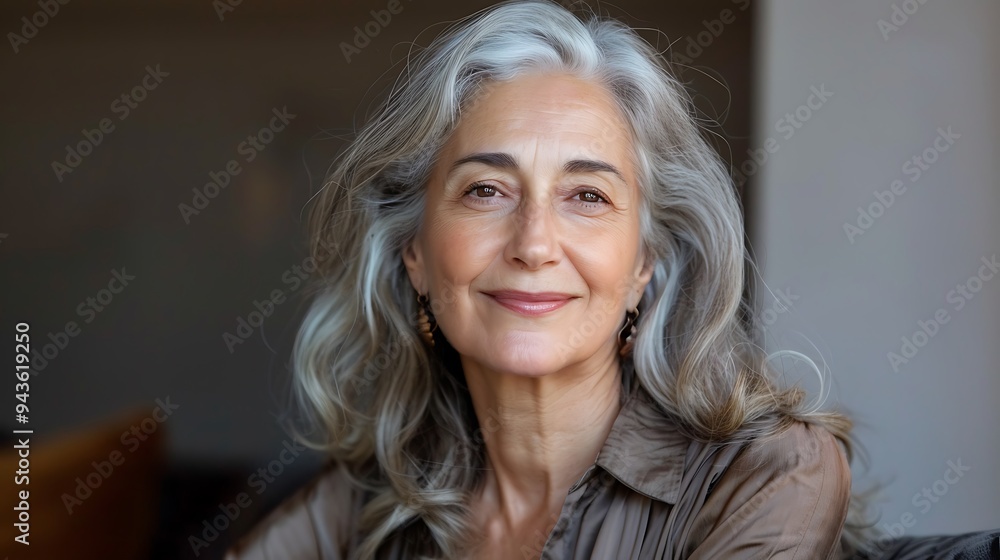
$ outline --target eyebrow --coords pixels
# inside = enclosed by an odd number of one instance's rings
[[[564,170],[568,173],[581,173],[610,172],[617,176],[623,183],[627,183],[623,174],[614,166],[606,162],[598,160],[582,159],[568,161],[564,166]]]
[[[452,170],[467,163],[481,163],[493,167],[506,170],[513,170],[518,168],[517,160],[511,155],[506,153],[488,152],[490,153],[475,153],[457,160],[452,166]]]
[[[468,163],[478,163],[504,170],[515,170],[519,167],[517,161],[511,154],[498,152],[484,152],[471,154],[459,159],[452,165],[452,169]],[[627,184],[625,177],[616,167],[604,161],[587,159],[575,159],[565,163],[563,168],[566,173],[582,173],[609,172],[617,176],[622,182]]]

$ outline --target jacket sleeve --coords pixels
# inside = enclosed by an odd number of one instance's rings
[[[749,444],[718,479],[700,511],[695,524],[703,535],[689,556],[691,560],[722,558],[775,558],[785,560],[835,559],[840,549],[839,542],[847,514],[850,499],[851,475],[845,453],[833,435],[821,427],[798,422],[777,436]]]
[[[356,495],[340,467],[331,463],[313,480],[276,508],[226,552],[225,560],[343,560],[345,543],[350,539],[355,520],[353,516]]]

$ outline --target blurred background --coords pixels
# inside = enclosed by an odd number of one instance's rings
[[[2,401],[4,516],[0,554],[30,558],[16,542],[19,490],[30,489],[30,551],[38,558],[221,558],[225,548],[317,471],[323,457],[295,445],[286,431],[289,350],[305,306],[305,210],[327,167],[398,75],[410,48],[424,46],[448,23],[491,3],[411,0],[244,2],[239,0],[125,1],[19,0],[0,4],[3,31],[0,149],[0,318],[8,337],[0,355],[14,365],[16,324],[29,323],[32,355],[29,397],[11,376]],[[732,169],[744,203],[749,238],[768,289],[759,295],[768,348],[801,351],[828,369],[832,382],[820,387],[803,372],[802,381],[855,419],[871,465],[855,464],[856,489],[883,482],[879,528],[885,535],[953,533],[1000,527],[1000,367],[1000,191],[997,184],[1000,111],[997,106],[1000,5],[988,0],[928,0],[619,2],[597,5],[598,10],[638,28],[676,64],[706,123],[706,134]],[[30,438],[30,484],[16,483],[20,443]],[[16,404],[28,404],[21,422]]]

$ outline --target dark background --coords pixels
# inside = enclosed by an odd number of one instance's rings
[[[244,2],[220,13],[211,1],[93,2],[72,1],[60,8],[27,42],[2,50],[0,243],[3,330],[10,333],[18,320],[30,323],[33,349],[49,354],[36,359],[30,383],[30,423],[19,426],[5,413],[2,432],[29,426],[32,436],[32,551],[58,550],[59,557],[194,558],[190,535],[206,538],[205,525],[245,492],[251,503],[199,552],[199,558],[219,558],[227,545],[317,470],[322,457],[303,451],[287,464],[277,462],[291,437],[285,432],[288,354],[305,305],[304,290],[288,280],[305,258],[304,218],[307,204],[330,162],[398,74],[409,48],[427,44],[443,25],[490,3],[408,1],[348,63],[342,50],[387,2]],[[679,63],[704,118],[719,121],[709,135],[726,160],[746,151],[751,128],[754,7],[741,11],[742,2],[620,2],[597,9],[644,30],[644,36]],[[233,158],[242,169],[200,212],[185,219],[178,210]],[[283,107],[295,118],[249,163],[237,147]],[[224,339],[277,289],[286,297],[245,342],[228,347]],[[115,127],[70,171],[58,176],[52,162],[66,162],[68,145],[76,146],[107,117]],[[16,1],[0,5],[2,30],[22,34],[23,20],[42,10],[36,2]],[[149,66],[168,74],[124,118],[119,97],[141,84]],[[145,421],[153,433],[132,451],[118,435]],[[690,45],[726,8],[733,11],[718,36],[704,35],[701,49]],[[118,293],[103,292],[116,272],[135,277]],[[269,465],[278,475],[262,489],[253,474]],[[150,422],[165,399],[177,407],[163,422]],[[125,461],[105,476],[99,473],[117,449]],[[79,312],[89,298],[103,298],[101,312]],[[754,202],[753,178],[741,188],[748,209]],[[12,344],[5,344],[1,355],[12,364]],[[89,474],[99,488],[81,489]],[[72,320],[80,331],[61,335]]]

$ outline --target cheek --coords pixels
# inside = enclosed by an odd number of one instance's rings
[[[497,254],[496,237],[480,226],[472,227],[472,223],[453,220],[434,218],[428,230],[428,253],[431,258],[429,264],[430,274],[446,287],[466,286],[487,267]]]
[[[634,282],[634,273],[639,245],[637,227],[634,232],[629,228],[614,228],[599,236],[593,236],[589,239],[581,239],[575,246],[573,261],[578,271],[590,288],[592,297],[609,311],[625,298],[630,291]]]
[[[606,311],[614,311],[625,297],[629,290],[631,283],[630,271],[623,261],[616,256],[613,260],[605,258],[593,263],[581,264],[578,268],[579,272],[589,286],[592,304],[600,307]]]

